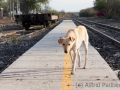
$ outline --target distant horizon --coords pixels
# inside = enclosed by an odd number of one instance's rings
[[[50,0],[49,6],[53,9],[58,11],[62,11],[62,10],[66,12],[80,12],[80,10],[93,7],[93,1],[96,1],[94,0],[83,0],[85,1],[77,0],[72,1],[74,0]]]

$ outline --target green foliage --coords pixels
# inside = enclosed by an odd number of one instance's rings
[[[114,13],[115,12],[120,13],[120,8],[119,10],[120,6],[120,0],[109,0],[107,3],[106,7],[109,12]]]
[[[2,2],[5,0],[0,0],[0,7],[1,9]]]
[[[108,12],[104,17],[108,19],[112,19],[110,18],[115,19],[117,20],[120,19],[120,15],[117,13],[112,13]]]
[[[94,8],[97,10],[105,9],[106,7],[106,2],[107,4],[106,0],[96,0],[94,3]]]
[[[19,41],[18,36],[13,35],[11,38],[11,42],[14,44],[17,44]]]
[[[49,6],[49,2],[50,0],[10,0],[6,0],[6,3],[5,0],[0,0],[0,5],[1,3],[0,7],[3,7],[4,9],[4,15],[8,15],[8,12],[10,12],[10,2],[11,1],[11,2],[14,1],[15,6],[16,8],[17,2],[19,4],[20,2],[20,9],[23,14],[27,14],[30,12],[28,11],[35,10],[35,8],[38,12],[43,13],[47,12],[48,13],[54,13],[58,14],[60,18],[63,18],[75,16],[75,14],[73,13],[67,13],[63,10],[61,11],[57,11],[53,9]]]
[[[112,18],[112,14],[109,12],[107,13],[106,13],[104,17],[108,18],[106,19],[111,19]]]
[[[102,9],[107,11],[106,15],[105,16],[106,18],[110,18],[119,19],[120,17],[120,8],[119,10],[120,6],[120,0],[95,0],[94,4],[94,8],[99,11]]]
[[[120,15],[119,14],[115,14],[111,17],[116,20],[120,19]]]
[[[49,3],[49,0],[20,0],[20,8],[22,12],[26,14],[31,10],[38,9],[36,10],[40,9],[41,8],[40,6],[41,4],[45,4]],[[39,8],[39,7],[40,7],[40,8]]]
[[[96,12],[97,13],[94,9],[95,8],[86,8],[88,9],[84,9],[80,11],[79,16],[82,17],[92,17],[96,16]]]
[[[6,16],[8,15],[8,2],[3,1],[5,0],[0,0],[0,8],[3,8],[3,15]]]

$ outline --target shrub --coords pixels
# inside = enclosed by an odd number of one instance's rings
[[[13,44],[17,44],[19,40],[17,36],[13,35],[11,38],[11,41]]]
[[[97,13],[93,8],[86,8],[88,9],[84,9],[80,11],[79,16],[82,17],[92,17],[96,16],[96,12]]]
[[[112,18],[117,20],[120,19],[120,15],[117,13],[113,13]]]
[[[95,0],[94,2],[94,6],[95,10],[99,10],[98,11],[102,9],[105,9],[106,8],[106,4],[107,4],[106,0]]]
[[[99,16],[103,16],[108,12],[106,10],[100,10],[97,14],[97,16],[101,17]]]
[[[120,19],[120,15],[117,13],[107,13],[105,16],[105,18],[110,19],[116,19],[116,20]]]

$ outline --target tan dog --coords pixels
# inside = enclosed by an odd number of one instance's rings
[[[78,26],[78,27],[74,29],[70,29],[67,33],[65,37],[59,39],[58,42],[60,44],[62,44],[62,46],[64,50],[64,51],[66,54],[69,53],[71,57],[72,65],[72,70],[71,74],[74,74],[76,69],[75,70],[76,66],[76,58],[78,54],[79,59],[78,66],[80,67],[81,60],[80,59],[80,53],[79,49],[83,41],[85,49],[85,63],[83,68],[84,68],[85,70],[87,61],[88,57],[87,59],[88,49],[88,34],[86,28],[83,26]]]

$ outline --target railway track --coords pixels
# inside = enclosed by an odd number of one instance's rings
[[[75,21],[85,26],[89,29],[92,30],[92,31],[97,33],[103,37],[104,37],[110,40],[115,44],[113,45],[120,47],[120,30],[117,29],[117,31],[115,31],[112,29],[111,28],[111,27],[105,25],[101,25],[101,24],[94,22],[96,23],[86,20],[79,19],[81,20],[74,19]],[[97,25],[96,26],[96,24],[97,24]],[[115,30],[116,30],[116,29],[115,28]]]
[[[120,33],[120,28],[115,27],[110,25],[98,23],[98,22],[87,20],[78,18],[80,19],[78,20],[83,20],[90,23],[98,25],[104,27],[109,28],[115,31],[119,31]]]

